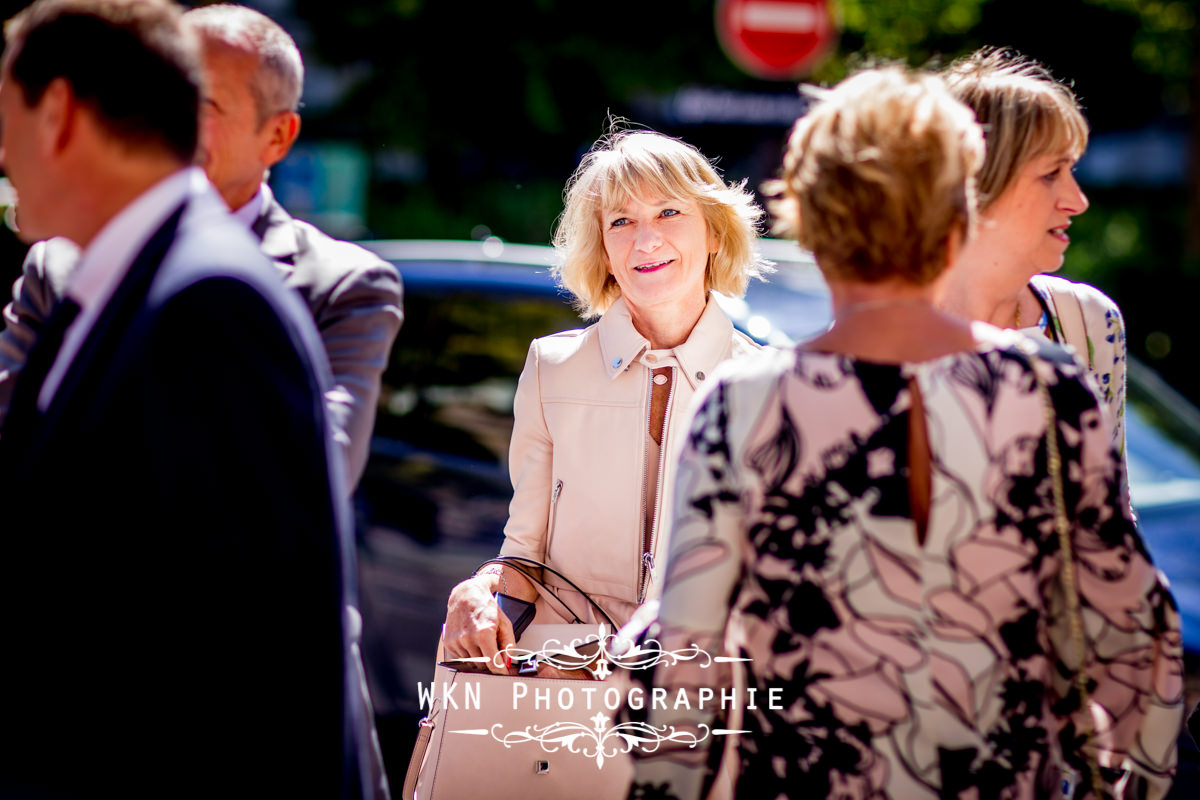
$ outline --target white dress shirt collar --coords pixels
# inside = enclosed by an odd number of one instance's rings
[[[65,287],[65,294],[79,304],[80,312],[65,334],[62,346],[39,392],[38,407],[45,410],[98,317],[141,250],[153,234],[186,198],[211,189],[203,171],[197,167],[189,167],[172,174],[145,191],[108,221],[82,252],[78,265]]]
[[[82,317],[90,308],[107,300],[149,238],[186,197],[207,187],[208,181],[199,167],[191,167],[172,174],[141,194],[111,219],[81,253],[79,264],[66,285],[66,294],[80,304]]]
[[[259,184],[258,191],[251,199],[238,209],[232,212],[233,216],[244,224],[250,230],[261,215],[266,205],[269,191],[265,182]]]

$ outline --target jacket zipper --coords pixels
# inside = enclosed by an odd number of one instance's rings
[[[637,579],[638,583],[637,604],[640,605],[644,601],[645,547],[650,536],[646,529],[647,503],[645,488],[645,481],[649,467],[649,453],[650,447],[648,439],[644,445],[643,458],[643,468],[641,476],[642,492],[641,510],[639,521],[641,535],[638,549],[642,551],[642,556],[639,560]],[[653,393],[653,370],[645,370],[648,377],[647,388],[646,420],[642,429],[649,438],[649,427],[652,415]]]
[[[545,555],[545,561],[549,562],[551,545],[554,532],[556,526],[557,508],[557,504],[564,482],[560,479],[555,482],[550,501],[550,513],[546,540]]]
[[[656,542],[659,522],[662,518],[664,512],[661,506],[665,468],[669,451],[667,437],[669,427],[671,408],[676,382],[675,368],[670,366],[670,386],[664,412],[662,428],[660,432],[660,440],[658,472],[658,480],[656,484],[655,512],[650,531],[643,536],[644,549],[641,559],[639,582],[638,605],[644,602],[654,571]],[[651,381],[648,399],[646,435],[648,435],[650,410],[652,404],[653,382]],[[645,500],[643,499],[643,519],[645,519]],[[647,441],[646,453],[647,462],[649,446]]]

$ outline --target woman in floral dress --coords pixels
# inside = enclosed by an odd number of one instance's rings
[[[1181,650],[1177,613],[1128,514],[1103,414],[1076,361],[1055,345],[948,315],[934,306],[947,268],[971,233],[975,211],[973,181],[983,154],[979,127],[936,77],[890,69],[861,72],[832,90],[797,124],[788,147],[777,213],[815,257],[831,288],[836,321],[827,333],[788,352],[770,351],[722,368],[701,394],[677,475],[674,533],[654,636],[667,651],[698,645],[707,656],[655,666],[651,680],[672,702],[651,707],[646,721],[672,738],[639,758],[631,798],[702,798],[719,763],[728,726],[716,698],[731,682],[727,651],[743,659],[754,701],[743,694],[738,798],[1034,798],[1091,795],[1090,765],[1098,762],[1105,792],[1125,797],[1163,797],[1171,782],[1182,709]],[[1051,397],[1085,633],[1090,709],[1070,687],[1081,660],[1069,632],[1049,460],[1046,409],[1039,380]]]

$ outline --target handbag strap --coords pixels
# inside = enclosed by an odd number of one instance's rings
[[[1060,576],[1066,601],[1071,638],[1080,660],[1074,675],[1074,685],[1080,699],[1081,707],[1087,716],[1090,703],[1086,665],[1086,639],[1074,552],[1064,495],[1062,459],[1058,440],[1057,415],[1049,389],[1038,370],[1042,360],[1030,349],[1028,353],[1035,382],[1043,402],[1046,430],[1048,468],[1051,476],[1056,531],[1063,560]],[[1105,797],[1098,765],[1088,758],[1088,766],[1094,795],[1099,800]]]
[[[431,716],[426,717],[421,720],[418,734],[408,768],[406,773],[401,795],[402,798],[413,798],[417,787],[417,783],[434,727],[436,723],[432,721]]]
[[[534,587],[539,597],[551,599],[561,607],[571,619],[572,624],[583,624],[582,620],[569,605],[547,586],[531,571],[518,564],[508,563],[507,567],[525,576]],[[506,562],[496,559],[480,564],[479,570],[491,563],[498,563],[502,564]]]
[[[587,600],[609,624],[611,631],[615,633],[619,628],[608,613],[587,593],[576,584],[556,569],[540,561],[520,556],[501,555],[481,563],[474,571],[476,573],[485,566],[493,563],[509,566],[524,575],[536,586],[543,590],[545,595],[552,597],[569,612],[576,622],[582,622],[578,615],[541,580],[524,567],[527,566],[548,571],[562,580]]]

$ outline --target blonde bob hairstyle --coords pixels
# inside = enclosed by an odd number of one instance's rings
[[[632,198],[653,197],[694,201],[699,205],[710,232],[716,236],[719,250],[709,256],[705,279],[706,289],[736,296],[744,295],[749,280],[771,270],[769,264],[761,259],[757,251],[758,223],[764,213],[742,183],[726,184],[709,161],[694,146],[649,130],[624,130],[605,135],[586,153],[564,191],[564,210],[559,219],[552,239],[561,262],[553,271],[558,282],[576,297],[575,306],[586,320],[603,314],[620,296],[620,288],[611,274],[603,239],[603,214],[623,207]]]
[[[781,232],[795,236],[802,246],[812,251],[823,272],[830,277],[871,283],[895,279],[922,286],[930,282],[947,268],[947,242],[953,230],[969,236],[975,217],[974,177],[983,158],[983,138],[970,110],[952,98],[942,81],[932,74],[910,72],[898,66],[865,70],[845,80],[831,90],[807,90],[819,100],[794,126],[785,155],[782,178],[767,188],[782,197],[773,204]]]
[[[985,135],[986,157],[979,174],[980,210],[984,211],[1011,186],[1021,168],[1032,159],[1048,154],[1067,154],[1077,160],[1086,149],[1089,132],[1087,123],[1077,99],[1069,87],[1060,82],[1041,64],[1007,49],[984,48],[954,63],[944,71],[943,75],[953,95],[974,111]]]

